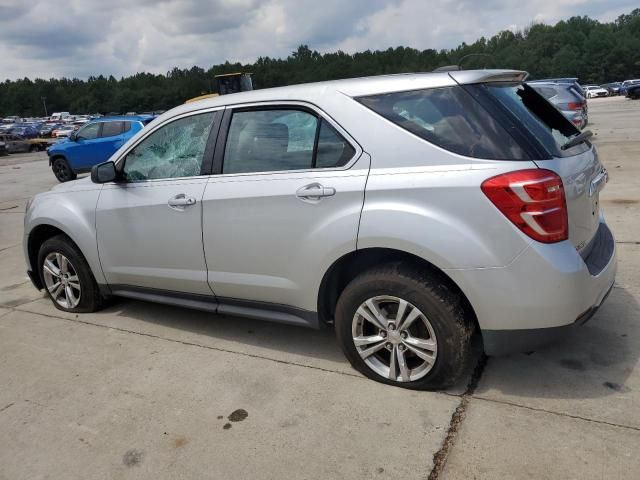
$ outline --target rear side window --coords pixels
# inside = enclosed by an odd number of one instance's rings
[[[224,156],[223,174],[308,169],[312,167],[314,143],[317,124],[317,117],[307,112],[281,109],[276,110],[242,111],[234,113],[230,124]]]
[[[469,157],[499,160],[514,160],[529,159],[529,157],[504,128],[470,95],[460,87],[456,86],[385,94],[361,97],[356,100],[402,128],[427,141],[452,152]]]
[[[356,153],[354,148],[326,121],[322,119],[319,132],[315,166],[318,168],[324,168],[339,167],[345,165]]]
[[[112,122],[104,122],[102,130],[101,137],[110,137],[120,135],[122,132],[123,126],[123,122],[119,121]]]
[[[590,144],[584,142],[563,151],[561,147],[573,137],[579,133],[578,129],[569,121],[550,103],[543,98],[532,88],[525,84],[494,83],[490,84],[473,85],[466,87],[474,91],[482,96],[486,95],[498,103],[502,108],[506,110],[517,120],[517,124],[525,129],[528,136],[533,136],[550,156],[559,157],[576,155],[590,149]]]
[[[238,111],[233,113],[228,133],[222,170],[224,174],[270,172],[318,168],[334,168],[344,166],[355,154],[355,149],[325,120],[306,110],[288,109],[279,108],[271,110]]]

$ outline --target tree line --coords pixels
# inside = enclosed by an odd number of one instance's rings
[[[640,77],[640,7],[608,24],[583,16],[577,16],[553,25],[535,24],[521,31],[503,31],[488,39],[483,37],[471,44],[463,43],[454,49],[424,50],[402,47],[348,54],[341,51],[322,54],[303,45],[285,59],[262,57],[252,64],[226,63],[213,66],[206,70],[196,66],[189,69],[174,69],[164,74],[139,73],[118,79],[111,76],[91,76],[87,80],[64,78],[7,80],[0,84],[0,115],[44,116],[44,97],[49,114],[54,111],[67,111],[82,113],[138,112],[169,109],[195,96],[215,91],[214,75],[239,71],[253,72],[255,88],[262,88],[333,79],[393,73],[428,71],[446,65],[461,64],[463,68],[509,68],[526,70],[535,78],[577,76],[581,82],[598,84]]]

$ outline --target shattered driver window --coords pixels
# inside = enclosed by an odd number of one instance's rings
[[[200,175],[205,150],[215,111],[179,119],[166,125],[153,133],[134,148],[126,157],[123,172],[127,180],[131,182],[154,179],[187,177]]]

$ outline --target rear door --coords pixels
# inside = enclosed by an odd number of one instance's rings
[[[107,121],[102,123],[102,127],[99,138],[95,143],[93,160],[94,164],[101,163],[109,159],[126,141],[124,132],[130,127],[130,122],[120,121]]]
[[[210,284],[218,298],[275,303],[316,311],[318,286],[324,273],[335,259],[356,248],[357,229],[364,198],[364,189],[369,167],[369,158],[349,135],[314,107],[293,103],[231,109],[227,109],[216,147],[215,174],[209,179],[203,201],[203,238]]]

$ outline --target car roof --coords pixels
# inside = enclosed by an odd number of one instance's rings
[[[577,82],[579,78],[568,77],[565,77],[561,78],[554,78],[544,79],[532,80],[528,82],[530,83],[570,83]]]
[[[459,71],[416,73],[406,73],[327,81],[254,90],[209,98],[181,105],[160,116],[159,120],[180,114],[207,108],[254,102],[298,100],[302,101],[320,97],[329,93],[337,93],[351,97],[355,97],[403,91],[478,83],[513,81],[523,81],[528,76],[527,72],[516,70],[463,70]]]
[[[147,121],[155,117],[151,115],[120,115],[118,116],[107,116],[98,118],[91,120],[91,123],[101,122],[118,121],[137,121],[142,122]]]

